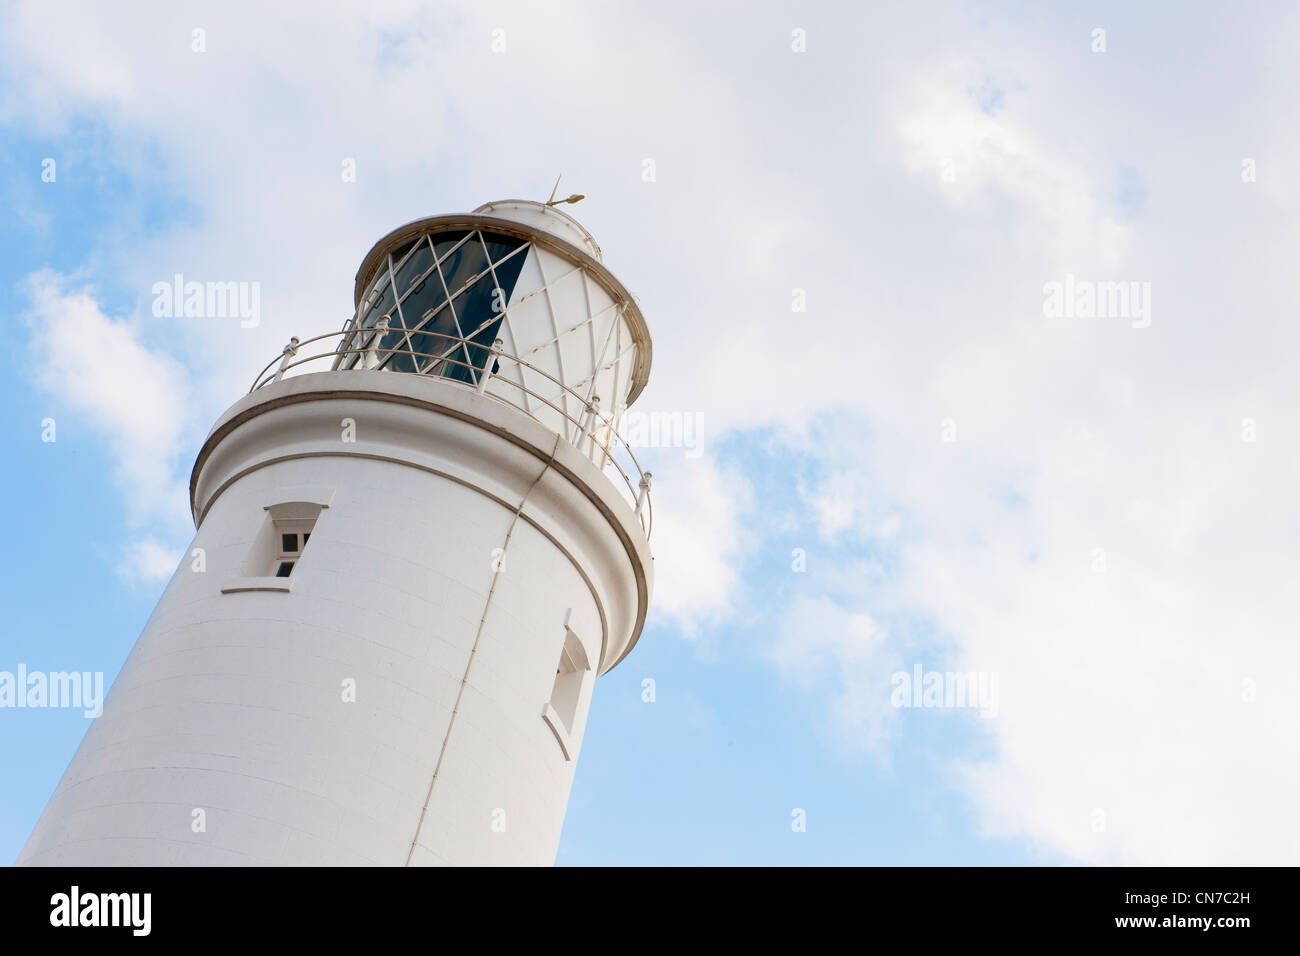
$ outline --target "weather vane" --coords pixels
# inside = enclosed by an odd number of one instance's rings
[[[557,176],[557,180],[550,197],[546,204],[548,207],[566,203],[576,203],[586,197],[581,194],[572,194],[566,198],[557,200],[555,197],[562,174]]]

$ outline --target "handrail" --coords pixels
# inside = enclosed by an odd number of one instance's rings
[[[563,437],[608,475],[610,465],[617,472],[626,498],[648,539],[654,521],[649,493],[652,474],[643,470],[625,439],[617,432],[615,416],[603,413],[598,396],[586,398],[548,372],[519,357],[503,351],[501,338],[489,346],[473,339],[421,329],[418,334],[444,339],[450,344],[444,353],[419,352],[411,348],[388,348],[377,344],[387,334],[407,335],[405,328],[347,328],[301,340],[294,336],[278,356],[263,367],[254,380],[250,393],[280,380],[288,373],[312,362],[331,361],[329,370],[363,373],[390,371],[381,367],[395,354],[406,354],[422,360],[435,359],[443,366],[455,366],[467,369],[473,382],[444,378],[448,382],[470,388],[522,412],[546,425],[527,405],[527,400],[514,401],[502,394],[487,391],[488,385],[494,382],[509,386],[521,397],[531,398],[560,415],[565,424]],[[546,379],[579,402],[581,418],[575,418],[554,401],[523,384],[523,374],[518,382],[502,376],[508,362]],[[304,347],[320,341],[349,336],[365,345],[345,348],[347,340],[331,350],[300,356]],[[486,369],[452,356],[458,351],[467,356],[470,347],[490,352]],[[359,358],[350,368],[342,368],[343,358],[354,354]],[[629,467],[625,468],[618,459],[625,456]]]

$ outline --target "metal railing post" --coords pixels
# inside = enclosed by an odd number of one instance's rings
[[[585,437],[589,439],[585,446],[585,454],[589,457],[593,456],[595,445],[594,426],[598,415],[600,400],[600,396],[594,396],[587,406],[587,411],[582,428],[585,436],[580,436],[579,450],[582,450],[584,446],[580,437]]]
[[[300,339],[294,335],[283,350],[280,364],[273,380],[275,382],[282,380],[285,371],[291,359],[296,356]]]
[[[389,329],[390,317],[386,315],[380,318],[374,328],[378,331],[367,345],[364,360],[364,369],[374,369],[379,364],[378,351],[378,345]]]
[[[496,338],[490,349],[485,368],[480,372],[477,390],[479,394],[483,394],[493,373],[493,368],[502,352],[504,341],[500,338]]]
[[[651,483],[652,473],[647,471],[643,473],[639,485],[639,490],[635,512],[636,517],[639,519],[645,504],[648,499]]]

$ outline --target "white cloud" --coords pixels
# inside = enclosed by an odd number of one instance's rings
[[[663,614],[675,620],[686,634],[693,636],[729,613],[738,593],[747,546],[755,536],[746,528],[752,507],[751,489],[745,477],[733,470],[720,468],[708,455],[695,458],[674,455],[672,468],[656,470],[653,489],[654,521],[652,544],[655,557],[655,587],[652,602],[652,614]]]
[[[828,475],[807,494],[823,511],[836,501],[885,502],[904,516],[890,603],[926,615],[953,644],[951,667],[1000,674],[1000,714],[980,727],[992,734],[994,757],[955,760],[956,775],[981,811],[988,834],[1027,837],[1077,860],[1111,864],[1283,863],[1300,854],[1300,831],[1281,825],[1300,792],[1300,660],[1287,593],[1300,568],[1290,532],[1300,515],[1293,493],[1298,461],[1284,438],[1297,427],[1289,367],[1224,360],[1212,376],[1183,376],[1190,336],[1209,350],[1224,349],[1197,300],[1169,305],[1150,330],[1048,322],[1008,286],[969,302],[971,322],[952,326],[934,352],[895,347],[893,376],[908,398],[906,410],[884,400],[869,414],[871,439],[853,442],[844,423],[818,444]],[[943,105],[939,118],[910,117],[899,129],[906,156],[932,131],[931,156],[956,149],[964,135],[993,157],[1018,156],[1015,177],[994,161],[969,196],[946,197],[954,222],[984,223],[981,203],[1000,191],[1015,200],[1014,229],[1054,239],[1007,270],[969,246],[974,267],[1050,275],[1065,262],[1102,262],[1120,275],[1169,274],[1216,284],[1225,280],[1191,248],[1112,245],[1101,257],[1092,245],[1114,232],[1096,180],[1075,183],[1069,203],[1055,203],[1064,162],[1009,121],[993,123],[981,114],[954,122]],[[1262,316],[1237,319],[1236,335],[1276,335]],[[1271,421],[1273,439],[1246,441],[1245,418]],[[820,531],[829,538],[845,528],[819,512]],[[954,418],[957,441],[942,442],[939,421]],[[995,350],[985,344],[989,327],[1000,329]],[[1179,292],[1173,281],[1162,287],[1171,301]]]
[[[115,478],[136,522],[162,520],[174,526],[187,515],[182,481],[178,476],[178,455],[190,410],[190,390],[185,369],[167,354],[142,345],[133,326],[105,315],[89,288],[70,289],[65,278],[47,270],[29,277],[27,288],[29,307],[24,317],[30,330],[29,373],[56,402],[56,407],[88,420],[105,440],[116,463]]]
[[[826,680],[834,688],[827,703],[831,743],[841,748],[870,752],[888,763],[888,745],[896,732],[897,710],[890,705],[890,678],[902,665],[897,649],[890,645],[886,631],[867,613],[853,611],[825,596],[796,596],[786,607],[774,641],[763,650],[768,659],[785,676],[810,691]]]
[[[180,558],[180,550],[154,537],[145,537],[132,542],[124,549],[117,571],[120,578],[133,587],[158,585],[168,580],[175,570]]]

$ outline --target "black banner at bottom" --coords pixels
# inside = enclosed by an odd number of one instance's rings
[[[922,945],[950,941],[975,945],[1002,941],[1132,939],[1137,943],[1183,946],[1196,939],[1227,946],[1293,938],[1295,872],[1290,869],[1194,868],[935,868],[506,870],[122,869],[9,869],[0,873],[0,921],[7,940],[133,943],[193,941],[212,944],[292,940],[295,944],[373,942],[394,934],[413,933],[433,946],[428,930],[440,926],[480,935],[483,946],[498,946],[516,934],[530,943],[549,938],[564,926],[598,933],[607,944],[621,938],[650,942],[668,932],[675,940],[773,943],[772,934],[790,931],[819,941],[846,931],[859,941],[899,935]]]

